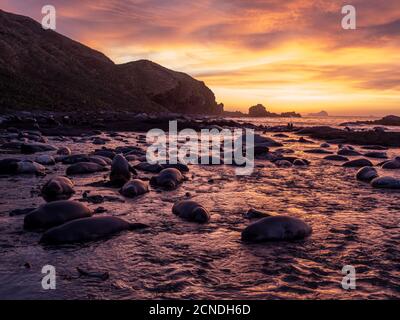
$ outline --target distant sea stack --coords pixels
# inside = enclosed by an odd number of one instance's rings
[[[308,116],[315,117],[329,117],[329,114],[325,111],[321,111],[317,113],[309,113]]]
[[[257,105],[250,107],[249,110],[248,116],[251,117],[297,117],[301,117],[301,115],[297,113],[293,112],[287,112],[279,114],[270,112],[266,110],[266,108],[261,104],[257,104]]]
[[[91,110],[163,112],[202,114],[219,114],[223,111],[222,105],[217,104],[213,92],[202,82],[195,79],[184,73],[172,71],[148,60],[143,60],[117,65],[103,54],[57,33],[51,30],[44,30],[39,23],[28,17],[0,11],[0,110],[5,111],[23,110],[36,111],[74,111]]]

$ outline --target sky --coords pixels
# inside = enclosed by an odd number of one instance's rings
[[[261,103],[271,112],[297,111],[303,114],[325,110],[334,115],[373,115],[400,114],[400,0],[283,0],[96,0],[0,0],[0,9],[29,16],[38,21],[42,20],[41,7],[48,4],[54,5],[57,11],[57,31],[104,53],[117,64],[142,59],[148,59],[174,70],[185,72],[207,84],[214,92],[218,102],[223,102],[227,111],[247,111],[250,106]],[[356,9],[357,30],[344,30],[341,23],[344,14],[340,11],[344,5],[353,5]]]

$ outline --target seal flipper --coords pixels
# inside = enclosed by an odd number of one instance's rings
[[[135,230],[137,230],[149,228],[149,226],[145,224],[139,223],[130,223],[129,227],[128,229],[132,231]]]

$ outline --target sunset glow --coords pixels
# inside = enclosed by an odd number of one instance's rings
[[[57,8],[57,31],[104,53],[117,64],[140,59],[148,59],[174,70],[186,72],[207,84],[214,92],[218,102],[225,103],[225,110],[236,110],[247,111],[248,107],[260,102],[273,112],[295,111],[304,113],[325,110],[334,115],[371,115],[400,114],[400,6],[398,0],[352,0],[350,4],[357,8],[357,30],[343,30],[341,25],[343,1],[293,0],[282,1],[274,0],[223,1],[199,0],[192,2],[181,0],[168,1],[158,0],[130,0],[126,1],[106,0],[97,1],[81,0],[51,0],[51,4]],[[0,0],[0,9],[29,16],[40,21],[43,1],[25,0]]]

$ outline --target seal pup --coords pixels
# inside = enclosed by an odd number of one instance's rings
[[[65,177],[58,176],[52,178],[48,181],[45,184],[42,188],[41,193],[42,197],[48,202],[60,200],[66,200],[70,198],[75,192],[73,188],[74,186],[73,182],[69,179]]]
[[[128,182],[121,188],[119,192],[124,196],[130,198],[132,198],[146,193],[149,192],[149,188],[148,183],[138,179],[134,179],[134,180]]]
[[[179,184],[183,182],[184,178],[180,171],[174,168],[169,168],[167,169],[163,169],[158,175],[151,178],[150,183],[152,185],[164,188],[168,190],[173,190],[177,188]]]
[[[183,200],[175,203],[172,209],[173,214],[174,214],[185,220],[194,222],[203,223],[208,222],[210,218],[209,212],[201,205],[195,201],[189,200]]]

